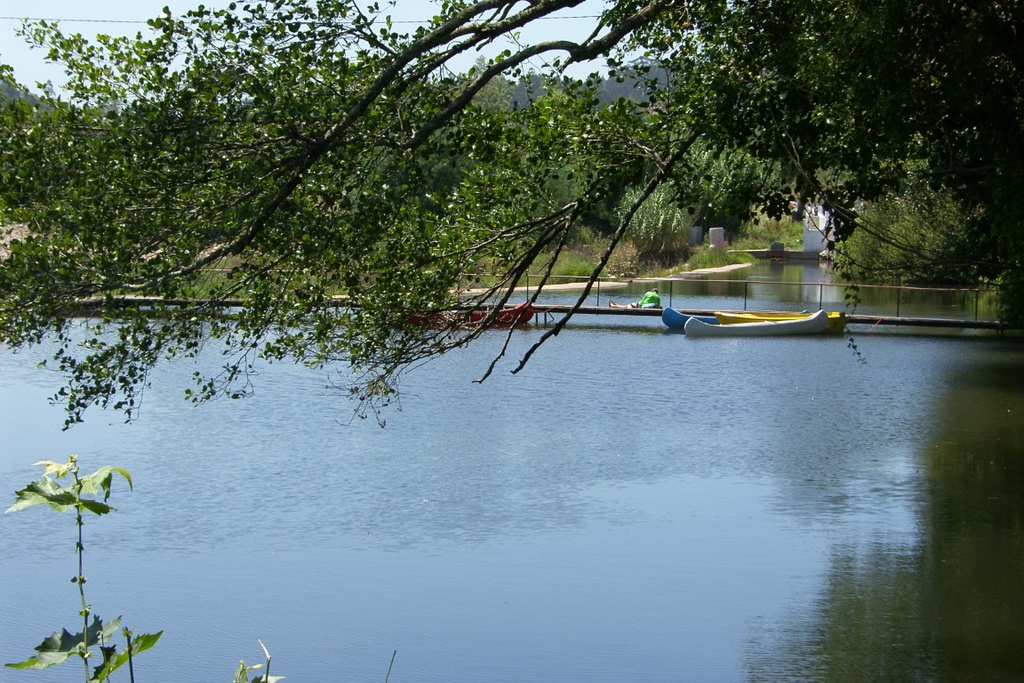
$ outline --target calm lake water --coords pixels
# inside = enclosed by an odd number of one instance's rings
[[[193,408],[180,397],[194,366],[186,363],[158,369],[138,422],[124,426],[114,413],[93,412],[84,424],[62,433],[60,409],[46,404],[60,377],[34,367],[44,351],[0,355],[0,505],[39,473],[32,462],[78,453],[86,471],[108,463],[131,470],[136,490],[115,489],[116,513],[85,526],[88,593],[97,612],[143,631],[166,631],[159,644],[136,661],[137,681],[228,680],[239,659],[260,660],[259,637],[274,655],[272,670],[292,681],[384,681],[394,651],[390,682],[965,680],[1004,681],[1024,676],[1024,344],[988,335],[857,333],[855,355],[844,338],[691,339],[666,331],[657,318],[602,319],[582,319],[545,345],[520,375],[508,372],[545,327],[514,332],[507,361],[484,384],[475,384],[505,336],[490,333],[479,344],[413,370],[403,384],[401,409],[386,412],[387,426],[352,418],[352,404],[328,387],[328,374],[282,364],[263,367],[253,398]],[[78,624],[73,517],[38,508],[0,517],[0,662],[21,661],[49,632]],[[6,670],[0,680],[45,683],[81,679],[76,663],[40,672]]]

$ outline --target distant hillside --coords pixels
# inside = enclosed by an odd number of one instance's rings
[[[38,97],[20,90],[8,83],[0,81],[0,103],[4,103],[15,100],[20,99],[26,100],[34,104],[38,104]]]
[[[645,61],[638,61],[620,68],[618,77],[609,77],[598,80],[596,97],[600,103],[607,104],[619,98],[627,98],[644,102],[650,95],[650,81],[665,85],[670,77],[663,67],[656,63]],[[512,104],[519,108],[525,107],[546,90],[544,78],[532,72],[515,83],[512,95]]]

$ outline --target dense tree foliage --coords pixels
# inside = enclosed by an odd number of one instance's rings
[[[712,61],[729,67],[713,70],[708,88],[733,96],[718,99],[718,115],[735,140],[746,140],[748,149],[762,159],[782,161],[792,169],[795,191],[832,207],[842,237],[860,228],[885,241],[884,227],[859,218],[854,208],[865,201],[908,189],[919,195],[923,186],[955,198],[969,218],[968,235],[949,263],[962,274],[1012,283],[1021,280],[1024,209],[1024,76],[1024,8],[1016,2],[933,3],[876,1],[739,3],[727,30],[710,47]],[[1021,299],[1015,295],[1007,300],[1007,315],[1020,315]],[[782,211],[784,196],[774,198],[776,211]]]
[[[853,200],[877,197],[912,173],[954,191],[976,219],[978,274],[1014,277],[1022,264],[1021,223],[1021,10],[1015,2],[981,7],[839,0],[721,1],[618,0],[609,2],[599,30],[582,42],[562,40],[505,51],[460,76],[448,64],[579,0],[445,0],[430,24],[402,35],[380,11],[346,0],[276,0],[155,18],[153,39],[85,41],[42,22],[30,34],[70,68],[70,95],[43,108],[16,101],[0,114],[0,206],[6,206],[5,222],[25,225],[0,262],[0,337],[15,347],[55,333],[62,341],[54,361],[70,376],[63,394],[74,420],[90,404],[115,405],[131,414],[152,366],[163,358],[194,354],[212,337],[225,343],[224,374],[198,378],[194,398],[246,393],[248,372],[259,358],[337,365],[354,394],[376,406],[388,400],[408,364],[473,340],[491,321],[474,328],[421,326],[409,322],[462,305],[507,301],[528,268],[552,263],[582,220],[608,213],[627,187],[638,188],[610,231],[597,276],[651,192],[669,182],[683,202],[699,210],[701,174],[724,159],[737,159],[735,196],[705,199],[705,209],[757,202],[778,212],[796,196],[830,205],[846,233],[857,224]],[[645,94],[614,97],[607,87],[639,53]],[[612,78],[583,82],[565,78],[561,67],[608,57]],[[67,316],[92,305],[96,328],[82,348]],[[488,273],[487,286],[468,294],[468,273]],[[540,56],[553,66],[548,74],[527,73],[526,66]]]
[[[948,191],[939,192],[929,188],[923,183],[912,183],[891,194],[865,205],[858,213],[858,222],[871,227],[858,230],[846,239],[837,258],[838,266],[860,283],[933,285],[942,284],[953,286],[977,282],[976,267],[962,256],[976,250],[973,242],[976,238],[968,228],[972,219]]]

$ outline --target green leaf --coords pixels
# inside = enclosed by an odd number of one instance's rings
[[[115,510],[113,507],[102,502],[89,499],[83,499],[79,502],[83,508],[98,515],[106,514]]]
[[[145,633],[136,635],[131,638],[131,649],[116,653],[116,648],[110,648],[109,655],[107,649],[104,647],[104,663],[94,668],[93,681],[106,681],[111,674],[139,654],[153,647],[162,635],[163,631],[152,634]]]
[[[262,669],[262,665],[259,664],[251,666],[246,666],[244,660],[239,662],[239,667],[236,671],[234,676],[233,683],[249,683],[248,673]],[[253,678],[254,681],[259,679],[259,675]]]
[[[41,466],[44,468],[43,477],[53,476],[57,479],[67,476],[77,460],[75,457],[71,457],[68,461],[61,463],[46,460],[34,462],[32,466]]]
[[[54,480],[48,477],[30,483],[26,488],[16,492],[16,502],[9,507],[5,512],[13,512],[38,505],[48,504],[55,510],[62,511],[75,508],[77,499],[73,492],[66,488],[61,486]]]
[[[98,492],[101,488],[104,493],[104,501],[110,496],[110,490],[114,474],[120,474],[126,481],[131,489],[132,481],[130,474],[126,469],[108,466],[105,466],[94,472],[81,478],[82,490],[83,494],[93,494]]]
[[[5,512],[14,512],[45,503],[59,512],[80,507],[100,516],[116,510],[104,502],[110,497],[113,476],[117,474],[124,478],[131,488],[132,482],[130,473],[126,469],[107,466],[79,479],[80,492],[76,494],[75,488],[62,486],[49,475],[55,473],[58,478],[68,475],[68,466],[73,462],[61,465],[47,461],[35,464],[45,466],[43,478],[32,482],[24,489],[16,492],[16,500]],[[81,497],[82,495],[95,494],[103,491],[103,502]]]
[[[92,624],[87,629],[84,646],[82,633],[72,634],[65,629],[60,632],[54,632],[35,648],[38,654],[22,662],[5,664],[8,668],[23,669],[43,669],[63,662],[73,655],[81,655],[84,649],[100,643],[109,643],[118,631],[121,617],[118,617],[105,625],[98,616],[94,616]]]
[[[266,676],[258,673],[249,678],[250,673],[257,672],[263,669],[264,664],[257,664],[249,666],[242,660],[240,662],[233,679],[233,683],[276,683],[285,679],[285,676]]]

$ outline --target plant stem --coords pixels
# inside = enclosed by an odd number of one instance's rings
[[[78,532],[77,546],[78,560],[78,573],[75,581],[78,586],[82,608],[81,613],[83,620],[82,648],[80,653],[83,663],[85,679],[86,683],[90,680],[88,656],[88,633],[90,608],[86,600],[84,589],[85,578],[84,573],[84,553],[83,530],[84,522],[83,507],[81,499],[82,485],[79,475],[79,469],[76,462],[70,471],[74,479],[73,489],[75,498],[76,520]]]
[[[126,639],[130,683],[135,683],[133,665],[132,642],[132,633],[128,628],[124,628],[123,633]]]
[[[388,682],[397,653],[397,650],[394,650],[387,672],[384,683],[388,683]]]
[[[269,679],[270,671],[271,657],[269,651],[260,638],[257,639],[265,655],[265,672],[263,677],[264,683],[269,683],[270,677]]]

